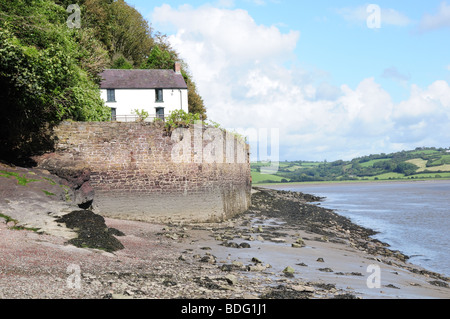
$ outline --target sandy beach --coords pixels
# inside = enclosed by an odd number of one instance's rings
[[[105,225],[122,233],[116,237],[124,248],[110,252],[99,249],[74,247],[65,238],[26,230],[14,230],[0,218],[0,298],[5,299],[179,299],[329,299],[334,298],[363,299],[446,299],[450,297],[449,279],[411,264],[402,253],[390,250],[385,244],[370,238],[372,231],[353,224],[348,220],[311,202],[318,199],[309,195],[258,188],[253,188],[253,206],[248,212],[227,222],[210,224],[152,224],[135,221],[105,219]]]

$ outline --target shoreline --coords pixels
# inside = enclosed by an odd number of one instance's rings
[[[416,245],[415,240],[411,233],[404,232],[403,237],[399,237],[384,223],[384,219],[380,218],[381,223],[373,222],[371,218],[377,221],[377,216],[370,214],[367,221],[364,214],[352,213],[353,209],[364,207],[364,209],[369,209],[363,196],[358,202],[352,194],[353,190],[360,199],[359,190],[369,196],[369,190],[376,189],[380,187],[390,187],[387,189],[399,190],[405,191],[410,188],[417,191],[438,188],[448,188],[450,180],[429,180],[427,181],[401,181],[389,182],[377,181],[377,183],[364,184],[356,183],[334,184],[318,184],[283,186],[279,186],[272,187],[269,185],[262,186],[262,188],[291,191],[306,192],[326,197],[324,201],[317,204],[334,210],[344,216],[351,218],[356,223],[369,228],[374,227],[378,232],[374,238],[384,241],[393,246],[397,249],[410,256],[411,262],[428,269],[437,272],[441,272],[447,276],[450,276],[447,260],[443,257],[448,254],[435,248],[438,243],[446,240],[445,236],[445,232],[438,235],[437,230],[433,231],[434,235],[442,238],[435,243],[427,241],[427,245],[419,246],[422,251],[415,250],[408,244]],[[379,209],[387,209],[392,210],[392,207],[396,205],[397,198],[405,198],[401,197],[390,197],[389,200],[392,204],[384,204],[383,208],[376,206],[372,207],[375,212]],[[445,211],[445,204],[441,202],[441,205],[435,207],[432,211]],[[434,199],[423,197],[424,202],[428,201],[435,203]],[[406,214],[408,207],[400,205],[398,209],[403,209]],[[346,200],[340,199],[336,201],[338,194],[342,194]],[[392,223],[400,222],[398,219]],[[420,227],[416,221],[416,227]],[[411,203],[408,201],[412,206],[413,198]],[[329,195],[332,199],[327,198]],[[378,205],[372,201],[374,205]]]
[[[322,181],[300,182],[276,183],[260,183],[252,185],[255,187],[271,188],[272,186],[277,187],[296,187],[304,185],[309,186],[327,185],[338,184],[350,184],[371,183],[403,183],[422,182],[426,182],[443,181],[447,182],[450,181],[450,178],[438,178],[440,179],[432,178],[425,178],[421,179],[403,179],[381,180],[357,180],[335,181]]]
[[[76,247],[67,243],[64,238],[26,231],[10,230],[5,223],[0,222],[0,298],[13,299],[37,299],[70,298],[93,299],[292,299],[445,299],[450,298],[449,278],[408,263],[406,256],[396,251],[391,251],[385,244],[370,238],[373,231],[354,224],[330,210],[313,204],[318,198],[311,195],[253,187],[253,205],[249,211],[227,222],[204,224],[154,224],[105,218],[106,225],[123,233],[118,239],[125,248],[112,252]],[[368,288],[371,265],[380,269],[380,287]],[[69,283],[75,273],[69,269],[79,269],[79,287],[71,287]]]

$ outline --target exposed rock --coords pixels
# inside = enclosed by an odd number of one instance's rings
[[[292,267],[288,266],[283,270],[283,273],[288,274],[294,274],[295,272],[295,271]]]
[[[319,268],[318,270],[322,272],[333,272],[333,270],[332,269],[327,267],[328,268]]]
[[[255,265],[250,265],[247,267],[248,271],[258,272],[266,270],[266,269],[270,267],[264,265],[260,263],[259,263]]]
[[[216,258],[212,255],[208,254],[206,255],[199,260],[204,263],[215,264],[216,262]]]
[[[261,299],[310,299],[312,296],[312,292],[306,291],[297,291],[289,287],[279,285],[261,296]]]
[[[74,162],[72,158],[67,154],[52,153],[32,158],[38,163],[38,168],[47,170],[51,173],[57,176],[63,180],[63,184],[70,188],[74,193],[72,201],[82,209],[87,209],[91,207],[93,203],[95,194],[94,190],[90,184],[90,177],[91,173],[90,169],[85,167],[84,163],[80,162]]]
[[[445,282],[437,280],[433,280],[435,281],[429,281],[430,284],[441,287],[445,287],[447,288],[450,286]]]
[[[236,285],[236,284],[238,281],[237,277],[234,275],[230,274],[224,277],[224,279],[231,285]]]
[[[291,288],[292,289],[299,292],[309,292],[313,293],[315,291],[314,287],[301,285],[292,285]]]

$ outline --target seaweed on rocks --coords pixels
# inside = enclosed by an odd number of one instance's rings
[[[338,225],[344,230],[348,230],[352,233],[356,233],[364,237],[375,235],[375,231],[360,226],[353,223],[347,218],[336,213],[333,210],[324,208],[314,204],[310,204],[311,200],[318,201],[322,198],[311,195],[306,196],[305,194],[292,192],[280,191],[266,189],[262,192],[259,188],[260,192],[253,194],[252,199],[252,203],[255,209],[259,210],[263,214],[272,218],[281,218],[291,225],[317,234],[326,235],[332,235],[332,232],[326,230],[329,228]]]
[[[58,219],[57,222],[61,223],[65,223],[67,227],[76,230],[79,237],[69,240],[69,243],[81,248],[91,248],[103,250],[109,252],[113,252],[124,248],[123,244],[114,236],[125,236],[122,232],[113,228],[108,228],[103,217],[87,210],[81,210],[77,211],[74,211]]]
[[[334,242],[350,241],[352,245],[371,254],[375,255],[379,254],[388,257],[393,257],[405,262],[409,257],[398,251],[394,251],[389,249],[387,244],[381,242],[370,237],[378,233],[374,230],[357,225],[347,218],[338,214],[332,210],[317,205],[323,198],[298,192],[284,191],[260,188],[253,188],[257,191],[252,196],[252,211],[256,212],[269,218],[277,218],[282,220],[293,229],[298,229],[317,234]]]
[[[286,300],[286,299],[290,300],[295,299],[312,299],[314,293],[310,292],[302,291],[297,291],[291,288],[287,287],[283,285],[279,285],[279,286],[273,288],[268,292],[262,295],[260,299],[281,299]]]

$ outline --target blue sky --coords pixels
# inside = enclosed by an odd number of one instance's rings
[[[130,0],[126,2],[141,12],[154,29],[168,35],[172,45],[187,63],[206,105],[210,118],[228,128],[239,130],[274,128],[280,131],[279,160],[336,160],[383,152],[387,153],[422,146],[450,147],[450,0],[410,1],[405,0],[365,2],[361,1],[235,0],[156,1]]]

